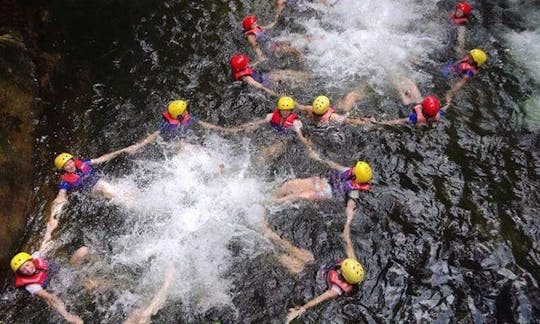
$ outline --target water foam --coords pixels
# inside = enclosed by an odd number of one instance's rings
[[[314,71],[324,78],[326,84],[330,81],[339,84],[345,81],[366,79],[375,84],[388,76],[404,69],[410,72],[414,70],[411,62],[426,59],[432,50],[444,46],[440,39],[446,38],[446,31],[443,24],[439,24],[436,18],[441,15],[437,10],[437,1],[414,1],[372,0],[368,1],[342,0],[319,17],[305,20],[300,22],[314,38],[308,47],[309,51],[307,57]]]
[[[241,247],[240,258],[249,259],[265,252],[266,241],[256,230],[264,215],[264,210],[255,207],[264,199],[264,186],[256,178],[249,176],[249,151],[232,147],[223,139],[213,136],[205,146],[190,146],[177,153],[156,161],[141,160],[131,176],[114,182],[125,192],[136,192],[135,183],[141,179],[151,179],[134,201],[127,202],[129,230],[122,235],[110,239],[114,247],[109,260],[99,266],[99,276],[121,277],[117,269],[135,269],[137,279],[129,284],[129,290],[119,290],[117,301],[104,313],[113,313],[119,308],[128,310],[148,300],[162,283],[165,271],[171,265],[175,268],[174,281],[169,293],[169,299],[181,301],[183,306],[192,311],[203,312],[212,307],[232,305],[230,291],[231,284],[225,275],[235,259],[229,246],[233,241]],[[225,163],[225,168],[220,167],[220,163]],[[126,196],[118,199],[125,200]]]

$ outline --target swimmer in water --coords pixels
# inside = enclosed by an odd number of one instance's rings
[[[363,125],[371,123],[371,119],[352,118],[336,113],[336,108],[346,112],[349,112],[357,101],[364,97],[363,93],[361,94],[355,91],[348,94],[340,100],[338,102],[335,109],[331,106],[330,99],[327,97],[322,95],[317,97],[310,106],[299,104],[297,105],[299,109],[307,114],[308,118],[317,124],[326,124],[331,122],[342,123],[353,125]]]
[[[459,61],[452,65],[449,71],[457,75],[460,79],[446,94],[446,102],[445,108],[449,106],[453,97],[458,90],[464,86],[467,82],[469,80],[479,73],[479,69],[488,61],[488,56],[482,49],[476,48],[472,50]]]
[[[288,141],[296,136],[310,151],[312,146],[312,144],[304,136],[302,132],[302,123],[294,112],[295,103],[292,97],[284,96],[277,101],[277,106],[272,113],[267,114],[265,118],[234,127],[227,128],[216,126],[212,126],[212,128],[227,132],[236,132],[248,130],[254,130],[264,125],[267,125],[273,128],[276,132],[276,139],[271,146],[263,149],[263,156],[272,156],[283,150],[286,146]]]
[[[260,72],[253,69],[249,64],[249,56],[238,54],[240,55],[235,55],[231,58],[230,63],[233,75],[235,81],[241,81],[253,87],[264,91],[274,97],[280,97],[277,93],[270,89],[275,83],[283,82],[285,81],[290,82],[297,81],[304,82],[309,79],[309,75],[306,73],[293,70],[275,70],[268,72]]]
[[[328,270],[326,276],[328,288],[324,293],[309,301],[304,305],[290,309],[286,318],[286,323],[290,323],[291,321],[305,313],[309,309],[314,307],[319,304],[329,300],[337,298],[340,296],[351,296],[358,292],[358,285],[365,279],[365,273],[363,267],[356,257],[350,235],[350,228],[355,212],[355,207],[354,202],[350,201],[346,210],[346,221],[343,232],[343,239],[345,243],[346,254],[347,258],[332,265]]]
[[[411,80],[407,78],[404,78],[398,81],[394,79],[393,83],[401,98],[402,103],[409,112],[408,117],[388,121],[378,122],[373,122],[374,124],[387,125],[415,125],[424,124],[427,122],[435,122],[440,120],[446,113],[446,108],[442,109],[441,110],[439,100],[433,95],[423,98],[416,84]]]
[[[258,21],[258,17],[254,15],[250,15],[243,19],[242,26],[247,40],[256,54],[257,60],[255,64],[266,60],[266,56],[264,52],[285,53],[290,53],[299,58],[303,57],[297,48],[292,47],[290,42],[283,41],[275,42],[271,40],[267,34],[267,31],[275,26],[276,22],[270,24],[265,26],[259,26],[257,22]]]
[[[11,268],[15,274],[15,287],[24,289],[32,295],[40,298],[63,317],[68,323],[81,324],[83,323],[82,319],[77,315],[68,311],[63,301],[56,295],[48,290],[48,285],[52,276],[57,274],[54,268],[45,258],[47,250],[50,248],[50,241],[44,240],[39,250],[31,254],[24,252],[20,252],[13,257],[10,263]],[[87,259],[89,253],[87,247],[81,247],[74,253],[70,259],[70,264],[75,266],[84,263]]]
[[[96,174],[93,168],[98,165],[111,160],[122,153],[132,154],[136,152],[141,144],[135,144],[125,148],[109,153],[97,158],[81,160],[77,159],[71,153],[61,153],[55,158],[54,163],[57,169],[61,171],[59,189],[58,194],[51,204],[44,241],[47,242],[51,239],[51,235],[58,225],[58,218],[63,208],[67,202],[68,193],[72,191],[78,191],[89,192],[94,195],[110,199],[117,197],[117,190],[109,183]]]
[[[465,2],[459,2],[451,13],[450,18],[451,22],[457,27],[457,45],[456,50],[459,55],[463,55],[464,50],[465,46],[465,39],[466,27],[470,22],[471,17],[472,19],[472,7],[469,3]]]

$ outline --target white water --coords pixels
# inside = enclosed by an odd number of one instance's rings
[[[509,30],[504,34],[504,39],[508,47],[507,50],[511,56],[529,77],[535,80],[537,84],[540,84],[540,10],[537,5],[527,3],[528,2],[513,0],[513,9],[517,11],[527,25],[528,29],[521,32]],[[519,103],[523,113],[519,117],[522,123],[527,126],[530,130],[537,130],[540,126],[540,92],[537,90],[533,97],[527,98]],[[518,74],[522,71],[515,71],[514,73]]]
[[[361,1],[355,0],[342,0],[329,9],[320,4],[312,5],[320,11],[321,15],[300,22],[313,37],[313,41],[308,45],[307,56],[312,70],[325,80],[322,84],[341,87],[343,83],[363,81],[379,86],[388,84],[388,78],[398,73],[411,77],[417,69],[412,64],[426,61],[433,50],[446,46],[445,42],[448,26],[445,22],[448,13],[439,11],[437,7],[438,1],[376,0]]]
[[[113,182],[123,193],[136,191],[135,180],[140,179],[152,179],[135,201],[128,203],[127,222],[133,226],[122,236],[110,238],[113,248],[112,254],[105,260],[90,265],[89,275],[101,278],[124,278],[130,288],[116,288],[117,300],[111,305],[101,305],[106,318],[113,315],[120,308],[126,313],[136,307],[146,304],[162,284],[165,271],[170,264],[175,268],[175,279],[169,293],[169,300],[182,301],[183,311],[202,312],[214,306],[232,305],[230,291],[231,283],[225,275],[235,260],[229,246],[232,242],[241,247],[238,258],[245,262],[272,248],[257,231],[264,213],[259,204],[264,198],[264,184],[249,172],[250,163],[249,152],[234,148],[221,138],[213,137],[202,146],[192,146],[164,160],[139,160],[140,166],[127,178]],[[139,277],[133,281],[117,270],[126,268],[134,270]],[[121,204],[125,203],[126,196],[119,198]],[[225,169],[219,168],[221,163],[225,163]]]

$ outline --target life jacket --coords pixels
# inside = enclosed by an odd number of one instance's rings
[[[330,289],[331,288],[333,284],[334,285],[338,286],[344,293],[344,294],[348,294],[352,292],[354,287],[354,286],[348,283],[338,271],[341,267],[341,262],[339,262],[331,267],[327,275],[327,283]]]
[[[471,71],[475,76],[478,72],[478,69],[474,65],[469,63],[465,57],[464,59],[460,60],[456,65],[456,70],[460,75],[464,75],[467,71]]]
[[[15,287],[20,288],[32,284],[38,284],[45,288],[46,288],[48,273],[48,269],[47,260],[40,258],[33,258],[32,261],[37,271],[32,275],[28,276],[22,275],[18,273],[15,273]]]
[[[280,114],[279,109],[275,109],[273,113],[271,118],[270,123],[273,127],[279,130],[281,130],[293,127],[294,123],[294,121],[298,119],[298,116],[294,113],[292,113],[284,119],[282,121],[282,118]]]
[[[190,113],[186,111],[184,115],[180,117],[182,118],[180,119],[172,117],[168,111],[163,112],[163,117],[168,124],[170,128],[170,129],[174,129],[178,128],[179,125],[189,125],[191,122],[191,118]]]
[[[258,38],[265,33],[264,29],[259,26],[256,26],[258,27],[245,31],[244,33],[246,36],[251,35],[257,36],[255,37]]]
[[[75,166],[79,172],[66,173],[60,174],[60,179],[70,184],[70,186],[75,187],[79,186],[85,178],[91,175],[93,170],[90,165],[79,160],[74,160]]]
[[[253,76],[251,75],[255,72],[254,71],[251,67],[247,66],[243,70],[237,71],[233,71],[233,76],[235,80],[236,81],[242,80],[241,79],[242,77],[247,76]]]
[[[461,17],[457,17],[455,12],[450,15],[450,19],[452,20],[453,24],[458,25],[465,25],[469,23],[469,16],[467,15],[465,15]]]
[[[322,123],[326,123],[330,122],[331,115],[336,111],[331,107],[330,107],[326,113],[321,116],[315,115],[313,113],[313,116],[316,116],[317,119],[313,119],[314,121]]]
[[[353,177],[353,169],[355,168],[351,168],[343,172],[335,174],[327,179],[332,188],[332,191],[335,196],[340,195],[347,194],[352,191],[357,191],[357,190],[366,192],[371,190],[371,186],[366,183],[362,184],[358,183],[352,179]]]

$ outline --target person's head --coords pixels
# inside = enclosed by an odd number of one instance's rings
[[[313,110],[313,114],[316,116],[322,116],[329,110],[330,106],[330,102],[329,98],[323,95],[316,97],[312,104]]]
[[[488,56],[482,49],[476,48],[469,52],[468,56],[472,62],[476,63],[477,66],[480,67],[486,63],[488,59]]]
[[[178,118],[186,113],[188,104],[186,101],[182,100],[175,100],[171,102],[170,102],[167,108],[168,113],[174,118],[178,119]]]
[[[347,258],[341,263],[341,267],[340,272],[343,277],[348,283],[353,285],[361,282],[364,280],[365,274],[364,270],[361,264],[355,259]]]
[[[20,252],[13,257],[10,263],[11,269],[15,272],[24,275],[29,276],[35,273],[36,269],[34,264],[32,261],[32,256],[29,254],[25,252]]]
[[[434,96],[427,96],[422,102],[422,112],[425,117],[435,117],[438,113],[440,109],[440,103],[438,99]]]
[[[243,19],[242,24],[244,31],[247,31],[257,27],[257,20],[258,20],[257,16],[253,15],[249,15]]]
[[[470,15],[471,11],[472,11],[472,7],[469,3],[465,2],[461,2],[456,5],[455,13],[458,18],[459,18]]]
[[[367,162],[362,161],[358,161],[353,169],[353,171],[354,181],[360,184],[364,184],[367,183],[372,180],[372,170],[370,166]]]
[[[236,72],[243,70],[247,67],[249,62],[249,58],[247,55],[243,54],[238,54],[233,56],[230,60],[230,65],[233,71]]]
[[[289,115],[293,112],[294,106],[295,104],[293,98],[288,96],[283,96],[279,98],[277,105],[280,115],[285,117]]]
[[[73,159],[73,155],[69,153],[63,153],[60,154],[55,158],[54,163],[56,168],[60,170],[62,170],[66,172],[71,173],[76,171],[76,167],[74,162]]]

